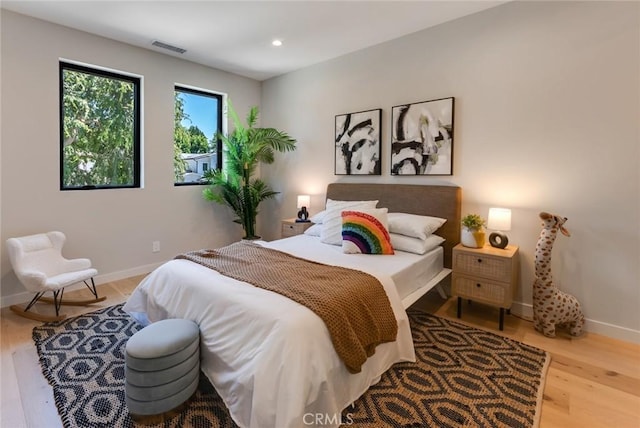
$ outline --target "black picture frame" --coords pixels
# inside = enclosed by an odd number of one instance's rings
[[[400,105],[392,107],[391,140],[391,175],[453,175],[454,109],[454,97],[450,97],[426,101]]]
[[[335,152],[334,175],[381,175],[381,129],[382,109],[374,109],[357,112],[335,115]]]

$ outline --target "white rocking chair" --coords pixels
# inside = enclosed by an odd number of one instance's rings
[[[36,293],[32,300],[24,307],[13,305],[9,308],[18,315],[34,320],[46,322],[56,322],[64,319],[66,315],[60,315],[59,311],[61,304],[79,306],[105,301],[106,296],[98,297],[93,277],[97,274],[97,270],[91,267],[91,261],[85,258],[73,259],[67,259],[63,257],[61,252],[66,238],[62,232],[54,231],[46,233],[8,239],[6,243],[11,264],[17,277],[27,290]],[[64,287],[83,281],[95,298],[87,300],[75,300],[62,302]],[[44,315],[29,311],[37,301],[55,304],[56,317]],[[53,299],[42,297],[48,291],[53,292]]]

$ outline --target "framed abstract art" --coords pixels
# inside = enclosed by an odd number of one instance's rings
[[[453,153],[454,98],[451,97],[422,102],[392,106],[391,166],[391,175],[452,175]]]
[[[334,174],[339,175],[381,175],[381,121],[382,109],[377,109],[358,112],[336,115],[335,120],[335,167]]]

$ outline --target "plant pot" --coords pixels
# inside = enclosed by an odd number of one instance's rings
[[[248,241],[260,240],[261,238],[261,236],[246,236],[241,239]]]
[[[484,247],[485,243],[485,234],[484,230],[470,230],[464,227],[461,230],[461,244],[466,247],[475,248],[480,248]]]

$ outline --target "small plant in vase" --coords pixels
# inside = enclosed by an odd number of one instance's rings
[[[482,248],[485,244],[485,234],[484,227],[486,222],[483,218],[476,214],[469,214],[462,218],[461,241],[462,245],[473,248]]]

